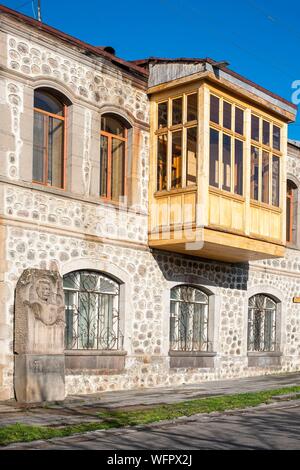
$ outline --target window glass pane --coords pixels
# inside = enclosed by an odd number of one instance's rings
[[[158,137],[157,160],[157,190],[159,191],[168,189],[167,188],[167,135],[160,135]]]
[[[210,121],[219,124],[219,116],[220,102],[219,98],[213,95],[211,95],[210,98]]]
[[[171,180],[171,188],[177,188],[181,187],[182,173],[182,132],[181,131],[177,132],[172,132],[172,157]]]
[[[64,108],[63,104],[55,97],[49,93],[46,92],[41,90],[36,90],[34,93],[34,107],[50,113],[55,114],[62,116],[63,116],[63,112]]]
[[[223,106],[223,127],[230,129],[232,128],[232,108],[231,104],[224,101]]]
[[[278,157],[277,156],[273,156],[272,163],[272,203],[273,205],[278,207],[279,205],[279,186],[280,166],[280,161]]]
[[[266,121],[263,121],[263,144],[269,146],[270,146],[270,123]]]
[[[158,103],[158,128],[163,128],[168,126],[168,102]]]
[[[281,132],[280,128],[274,125],[273,126],[273,148],[279,150],[280,150],[280,142]]]
[[[258,148],[255,147],[251,147],[251,172],[250,189],[251,199],[256,200],[258,200],[259,194],[258,188],[259,180],[259,152]]]
[[[223,163],[222,161],[223,169],[223,182],[222,189],[228,191],[230,191],[231,187],[231,137],[226,135],[223,135]]]
[[[192,94],[187,96],[187,121],[190,121],[197,120],[198,99],[198,94],[196,93]]]
[[[44,182],[44,174],[45,168],[44,169],[45,150],[46,152],[45,143],[45,128],[47,117],[37,112],[34,112],[34,117],[33,140],[33,181]]]
[[[197,127],[192,128],[187,128],[187,145],[186,166],[187,164],[186,172],[186,176],[187,186],[191,185],[195,185],[197,181]]]
[[[234,190],[235,194],[242,195],[243,195],[243,142],[239,140],[235,139],[235,166],[234,177],[235,175]]]
[[[179,98],[172,100],[172,125],[181,124],[182,122],[182,98]]]
[[[100,148],[100,196],[105,197],[107,197],[107,189],[108,167],[108,137],[101,135]]]
[[[269,153],[264,151],[262,153],[262,202],[269,204],[269,170]]]
[[[118,139],[112,138],[112,156],[111,165],[112,169],[111,180],[111,198],[117,202],[121,196],[124,196],[125,184],[125,170],[124,166],[125,162],[125,142]]]
[[[259,118],[253,115],[251,117],[251,136],[252,140],[260,141],[259,128]]]
[[[109,133],[123,137],[125,136],[125,128],[124,126],[119,120],[112,116],[108,115],[104,115],[101,119],[101,130]]]
[[[235,132],[241,135],[245,134],[244,133],[244,111],[241,109],[236,107],[235,110]]]
[[[210,129],[210,166],[209,183],[211,186],[218,187],[219,185],[219,132],[213,129]]]
[[[58,187],[62,188],[63,186],[64,157],[64,122],[55,118],[49,117],[48,147],[48,184]]]

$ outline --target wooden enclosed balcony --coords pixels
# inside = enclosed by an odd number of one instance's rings
[[[151,150],[149,226],[149,244],[153,248],[200,257],[230,262],[242,262],[284,256],[286,240],[286,178],[287,124],[292,118],[262,100],[255,102],[255,97],[243,97],[218,86],[206,78],[179,83],[158,85],[149,90],[151,105]]]

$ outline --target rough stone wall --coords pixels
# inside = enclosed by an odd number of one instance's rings
[[[28,77],[43,77],[52,78],[61,82],[72,90],[75,95],[88,100],[99,106],[109,103],[122,107],[128,111],[138,120],[148,122],[148,102],[146,94],[134,88],[129,80],[123,79],[121,72],[108,73],[107,68],[99,62],[97,66],[96,70],[66,56],[61,53],[57,47],[57,51],[37,44],[17,36],[7,35],[7,43],[8,55],[7,53],[8,66],[11,70],[19,72]]]
[[[230,265],[193,260],[172,254],[154,253],[138,249],[99,243],[91,243],[81,239],[18,228],[9,228],[7,240],[10,270],[7,274],[7,282],[11,294],[23,269],[30,267],[49,269],[55,262],[61,272],[65,272],[70,262],[60,261],[69,258],[71,249],[72,266],[81,265],[91,259],[100,267],[105,263],[108,275],[114,266],[120,271],[120,281],[126,279],[128,296],[132,301],[129,321],[124,333],[128,340],[129,347],[125,371],[116,375],[102,375],[85,371],[80,372],[73,371],[68,373],[66,381],[68,393],[89,393],[98,391],[146,386],[181,384],[221,378],[239,377],[296,370],[300,369],[300,321],[298,314],[299,306],[292,304],[292,299],[296,293],[300,291],[300,263],[293,274],[287,271],[275,273],[275,268],[270,268],[269,273],[253,267],[250,271],[245,267],[234,267]],[[220,300],[219,324],[215,326],[219,331],[219,346],[215,366],[211,369],[169,369],[167,346],[168,313],[169,303],[166,294],[170,288],[170,283],[179,282],[192,275],[200,278],[201,284],[209,289],[213,285]],[[246,326],[247,289],[257,285],[257,291],[264,291],[266,286],[273,287],[286,305],[286,316],[282,328],[286,330],[286,342],[282,347],[283,356],[281,367],[248,368],[246,346],[247,341]],[[13,305],[13,296],[9,302],[9,310],[12,319]],[[30,259],[29,253],[37,253],[35,259]],[[7,380],[11,381],[12,365]],[[51,251],[55,249],[55,257]],[[125,311],[121,315],[130,313]]]
[[[5,398],[13,397],[13,335],[14,293],[17,281],[26,268],[52,269],[55,264],[62,274],[78,269],[91,268],[102,270],[119,278],[125,284],[127,305],[121,312],[125,319],[126,368],[123,373],[112,375],[85,371],[68,373],[66,379],[67,393],[89,393],[98,391],[136,387],[190,383],[221,378],[239,377],[300,369],[300,329],[299,306],[292,303],[292,298],[300,293],[300,251],[288,250],[285,259],[264,261],[242,266],[211,262],[166,253],[150,252],[147,247],[147,221],[149,137],[146,130],[141,132],[138,168],[139,213],[123,210],[117,211],[107,205],[90,200],[93,112],[84,105],[96,107],[114,105],[129,112],[138,121],[148,122],[148,104],[146,95],[119,72],[111,69],[103,61],[88,67],[88,59],[76,60],[73,53],[64,54],[58,45],[49,47],[16,35],[7,35],[7,66],[11,71],[11,78],[5,78],[5,104],[8,110],[8,131],[10,135],[7,157],[7,171],[1,174],[11,181],[0,185],[0,215],[5,221],[5,273],[0,281],[5,300],[0,316],[0,333],[5,330],[4,357],[0,364],[3,374],[0,390],[5,390]],[[24,110],[25,85],[41,79],[50,80],[69,88],[84,109],[82,122],[83,140],[80,168],[84,188],[82,197],[67,197],[51,192],[23,187],[19,177],[24,145],[20,131],[22,119],[30,121]],[[215,368],[206,369],[170,369],[168,356],[169,306],[170,288],[176,283],[188,282],[191,277],[218,297],[216,316]],[[247,313],[248,293],[256,288],[257,292],[269,289],[281,300],[284,310],[281,319],[281,328],[285,333],[281,347],[283,354],[281,367],[248,368],[247,355]],[[297,177],[300,173],[300,161],[291,156],[288,160],[288,171]]]

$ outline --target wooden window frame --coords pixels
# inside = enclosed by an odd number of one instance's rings
[[[51,187],[56,189],[65,190],[66,188],[66,167],[67,145],[67,105],[63,103],[63,116],[62,116],[42,110],[39,108],[33,107],[33,111],[47,117],[47,123],[44,127],[45,148],[43,157],[44,161],[44,169],[43,182],[32,179],[32,182],[46,187]],[[48,156],[49,120],[49,116],[59,120],[63,121],[63,145],[62,166],[63,164],[62,173],[62,186],[56,186],[47,182],[48,168]]]
[[[101,200],[102,200],[116,204],[120,202],[112,199],[111,194],[111,189],[112,167],[112,138],[125,142],[124,159],[124,172],[123,177],[124,189],[124,193],[122,197],[126,198],[127,194],[127,168],[128,146],[128,129],[122,124],[124,128],[124,137],[111,133],[101,130],[100,133],[100,139],[102,135],[103,136],[107,137],[108,142],[107,143],[107,168],[106,185],[107,191],[105,196],[100,195]],[[101,147],[100,150],[101,153]]]
[[[156,161],[155,169],[156,193],[160,193],[173,192],[185,190],[191,190],[197,188],[198,182],[197,180],[195,185],[187,185],[187,179],[186,175],[187,167],[187,129],[195,127],[197,128],[197,150],[198,148],[198,137],[200,105],[199,101],[200,97],[198,88],[177,94],[175,94],[167,98],[164,98],[156,102],[156,109],[155,114],[156,118],[155,125],[155,150],[156,154],[155,163]],[[172,134],[179,131],[183,132],[182,133],[181,180],[181,184],[179,188],[172,187]],[[158,136],[167,134],[167,189],[163,190],[157,187],[158,156],[157,152],[158,142]],[[187,97],[194,94],[197,96],[197,120],[187,121]],[[172,101],[181,98],[182,98],[182,121],[180,124],[172,125]],[[168,111],[167,126],[163,128],[158,128],[158,106],[162,103],[167,103]],[[197,151],[197,169],[199,156]],[[196,180],[198,172],[196,169]]]
[[[218,187],[212,186],[208,186],[213,190],[217,189],[227,194],[232,194],[244,198],[245,192],[245,144],[246,140],[245,125],[245,114],[246,108],[239,105],[229,99],[215,93],[210,92],[210,96],[213,96],[219,99],[219,124],[209,120],[209,128],[219,132],[219,178]],[[235,193],[235,141],[240,140],[243,144],[243,191],[241,195]],[[231,143],[231,161],[230,190],[223,189],[223,143],[224,135],[229,136]],[[235,131],[235,125],[236,109],[243,110],[243,135]],[[223,126],[224,114],[224,103],[231,104],[231,130]]]
[[[280,149],[282,149],[282,132],[283,130],[282,125],[263,116],[251,111],[251,120],[253,115],[254,116],[259,119],[259,141],[252,139],[251,130],[250,133],[250,147],[257,147],[259,154],[259,171],[258,194],[258,200],[250,198],[251,203],[257,204],[267,207],[276,208],[277,210],[281,207],[280,202],[280,196],[281,188],[279,184],[279,205],[275,207],[272,203],[273,199],[272,189],[273,165],[273,156],[279,157],[279,182],[281,181],[282,173],[282,167],[281,158],[283,154],[281,150],[274,149],[272,145],[273,143],[273,126],[279,127],[280,131]],[[269,203],[262,202],[262,164],[263,152],[269,153]],[[270,141],[270,145],[263,144],[263,122],[265,121],[269,123]],[[251,128],[251,121],[250,126]],[[250,174],[251,177],[251,171]]]

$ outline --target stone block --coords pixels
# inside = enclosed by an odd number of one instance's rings
[[[30,403],[50,401],[63,401],[65,397],[65,364],[63,355],[46,355],[22,354],[15,356],[15,391],[17,401],[24,403]]]

